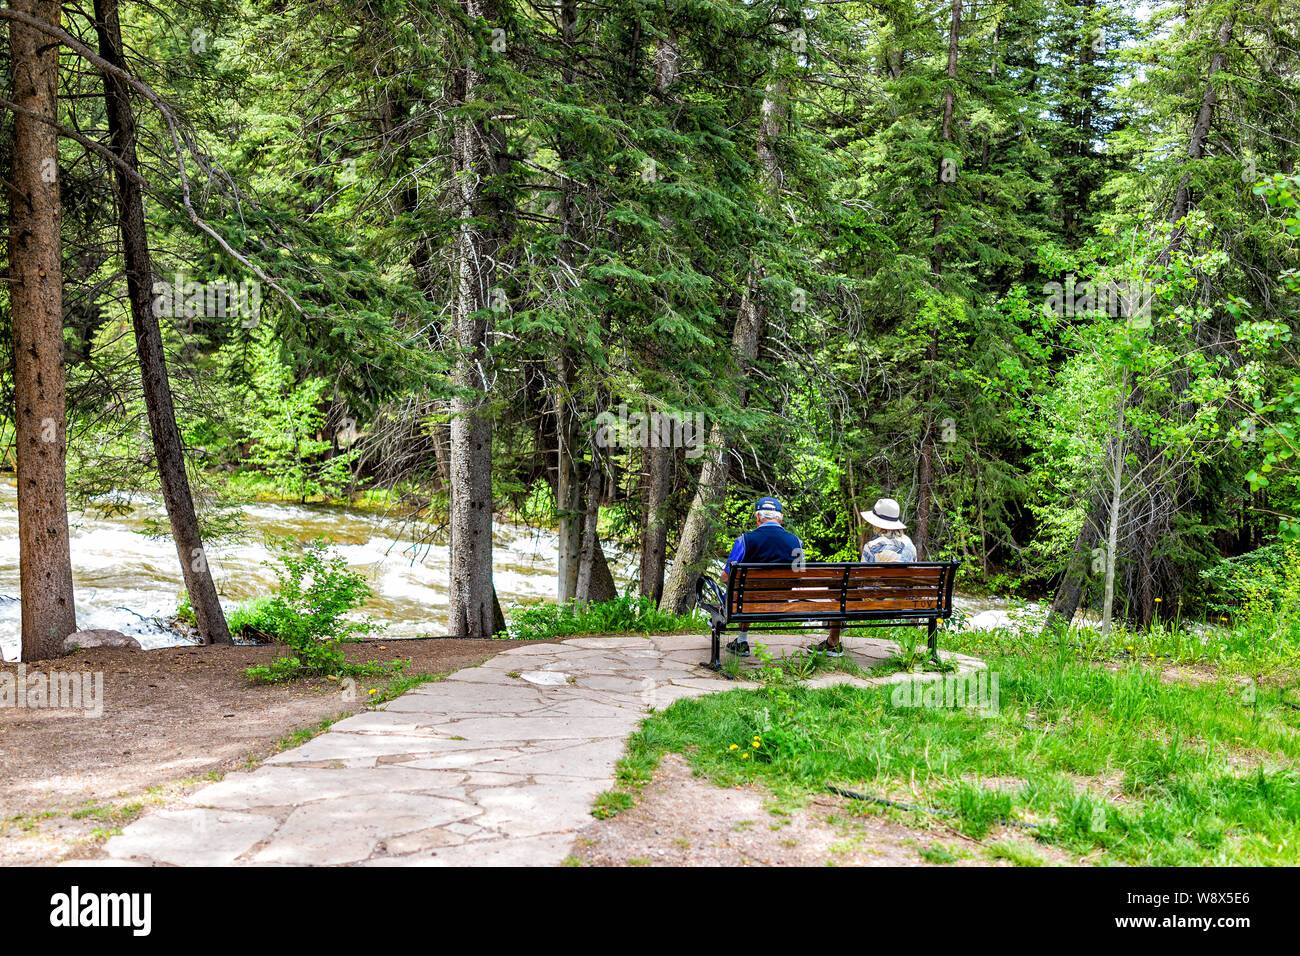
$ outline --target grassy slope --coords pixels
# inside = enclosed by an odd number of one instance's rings
[[[1244,683],[1239,667],[1191,684],[1168,679],[1157,660],[1099,655],[1095,648],[1044,646],[1034,637],[1005,632],[947,641],[980,648],[999,679],[999,708],[994,717],[963,709],[895,706],[891,688],[871,690],[843,686],[813,691],[790,682],[682,701],[646,721],[632,740],[621,771],[624,784],[645,782],[663,751],[684,752],[696,768],[721,785],[758,780],[787,800],[832,785],[947,811],[946,821],[977,838],[1003,818],[1037,825],[1025,832],[1093,862],[1162,865],[1300,863],[1300,713],[1285,701],[1278,682]],[[1255,673],[1279,671],[1276,654],[1270,661],[1250,661]]]

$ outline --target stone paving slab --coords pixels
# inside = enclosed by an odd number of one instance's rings
[[[610,787],[627,737],[651,708],[662,709],[679,699],[755,685],[742,677],[759,663],[754,657],[742,663],[741,679],[729,681],[698,666],[708,655],[708,638],[695,635],[657,635],[649,637],[579,637],[565,642],[513,647],[482,664],[415,688],[380,708],[341,720],[320,736],[271,758],[256,770],[235,773],[184,798],[179,807],[146,814],[106,843],[109,865],[353,865],[384,866],[557,865],[568,856],[577,830],[588,822],[593,798]],[[854,661],[865,671],[897,650],[884,639],[846,637]],[[776,658],[801,651],[810,635],[766,635],[760,639]],[[811,687],[842,683],[874,687],[908,675],[874,679],[838,673],[821,675],[808,682]],[[984,666],[978,659],[945,653],[964,669]]]

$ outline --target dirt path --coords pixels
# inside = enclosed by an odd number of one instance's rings
[[[94,649],[25,669],[25,675],[83,672],[102,676],[102,714],[83,716],[81,711],[5,707],[0,710],[0,865],[45,864],[97,852],[103,837],[148,807],[164,804],[255,758],[271,754],[285,735],[364,708],[370,690],[385,681],[363,681],[350,688],[320,678],[277,687],[249,684],[243,670],[274,657],[274,647],[184,647],[154,650]],[[411,659],[407,674],[443,674],[474,664],[521,642],[463,640],[413,640],[349,645],[349,658],[372,660]],[[18,676],[19,664],[0,662],[0,672]]]
[[[980,840],[972,840],[937,822],[928,826],[905,826],[830,794],[814,796],[799,808],[775,806],[770,795],[758,786],[721,788],[695,776],[684,758],[671,753],[663,758],[653,779],[643,790],[636,806],[606,820],[592,822],[578,833],[570,863],[591,866],[970,866],[1029,864],[1069,864],[1069,857],[1001,827]]]

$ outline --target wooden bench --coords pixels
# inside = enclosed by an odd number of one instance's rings
[[[842,628],[917,625],[926,624],[930,654],[937,659],[937,620],[951,617],[953,584],[960,561],[870,564],[866,563],[808,563],[795,568],[790,562],[774,564],[740,564],[733,566],[725,593],[717,581],[702,575],[696,589],[698,605],[711,616],[711,660],[703,666],[720,671],[721,634],[742,625],[752,630],[788,629],[791,624],[823,628],[836,623]]]

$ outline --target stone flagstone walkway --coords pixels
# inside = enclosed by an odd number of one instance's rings
[[[342,720],[324,734],[272,758],[252,772],[236,772],[186,797],[181,806],[146,814],[105,845],[111,861],[126,865],[557,865],[568,856],[577,830],[589,822],[594,796],[609,788],[626,739],[651,707],[661,709],[680,698],[751,685],[722,679],[697,666],[707,657],[707,637],[684,635],[649,638],[588,638],[510,648],[483,664],[418,687],[378,709]],[[894,652],[890,641],[850,637],[847,643],[858,664],[867,669]],[[903,676],[866,680],[836,672],[809,681],[811,687],[839,682],[877,685]],[[764,641],[777,655],[804,647],[806,640],[795,636],[773,636]],[[947,654],[966,668],[983,665],[977,659]]]

